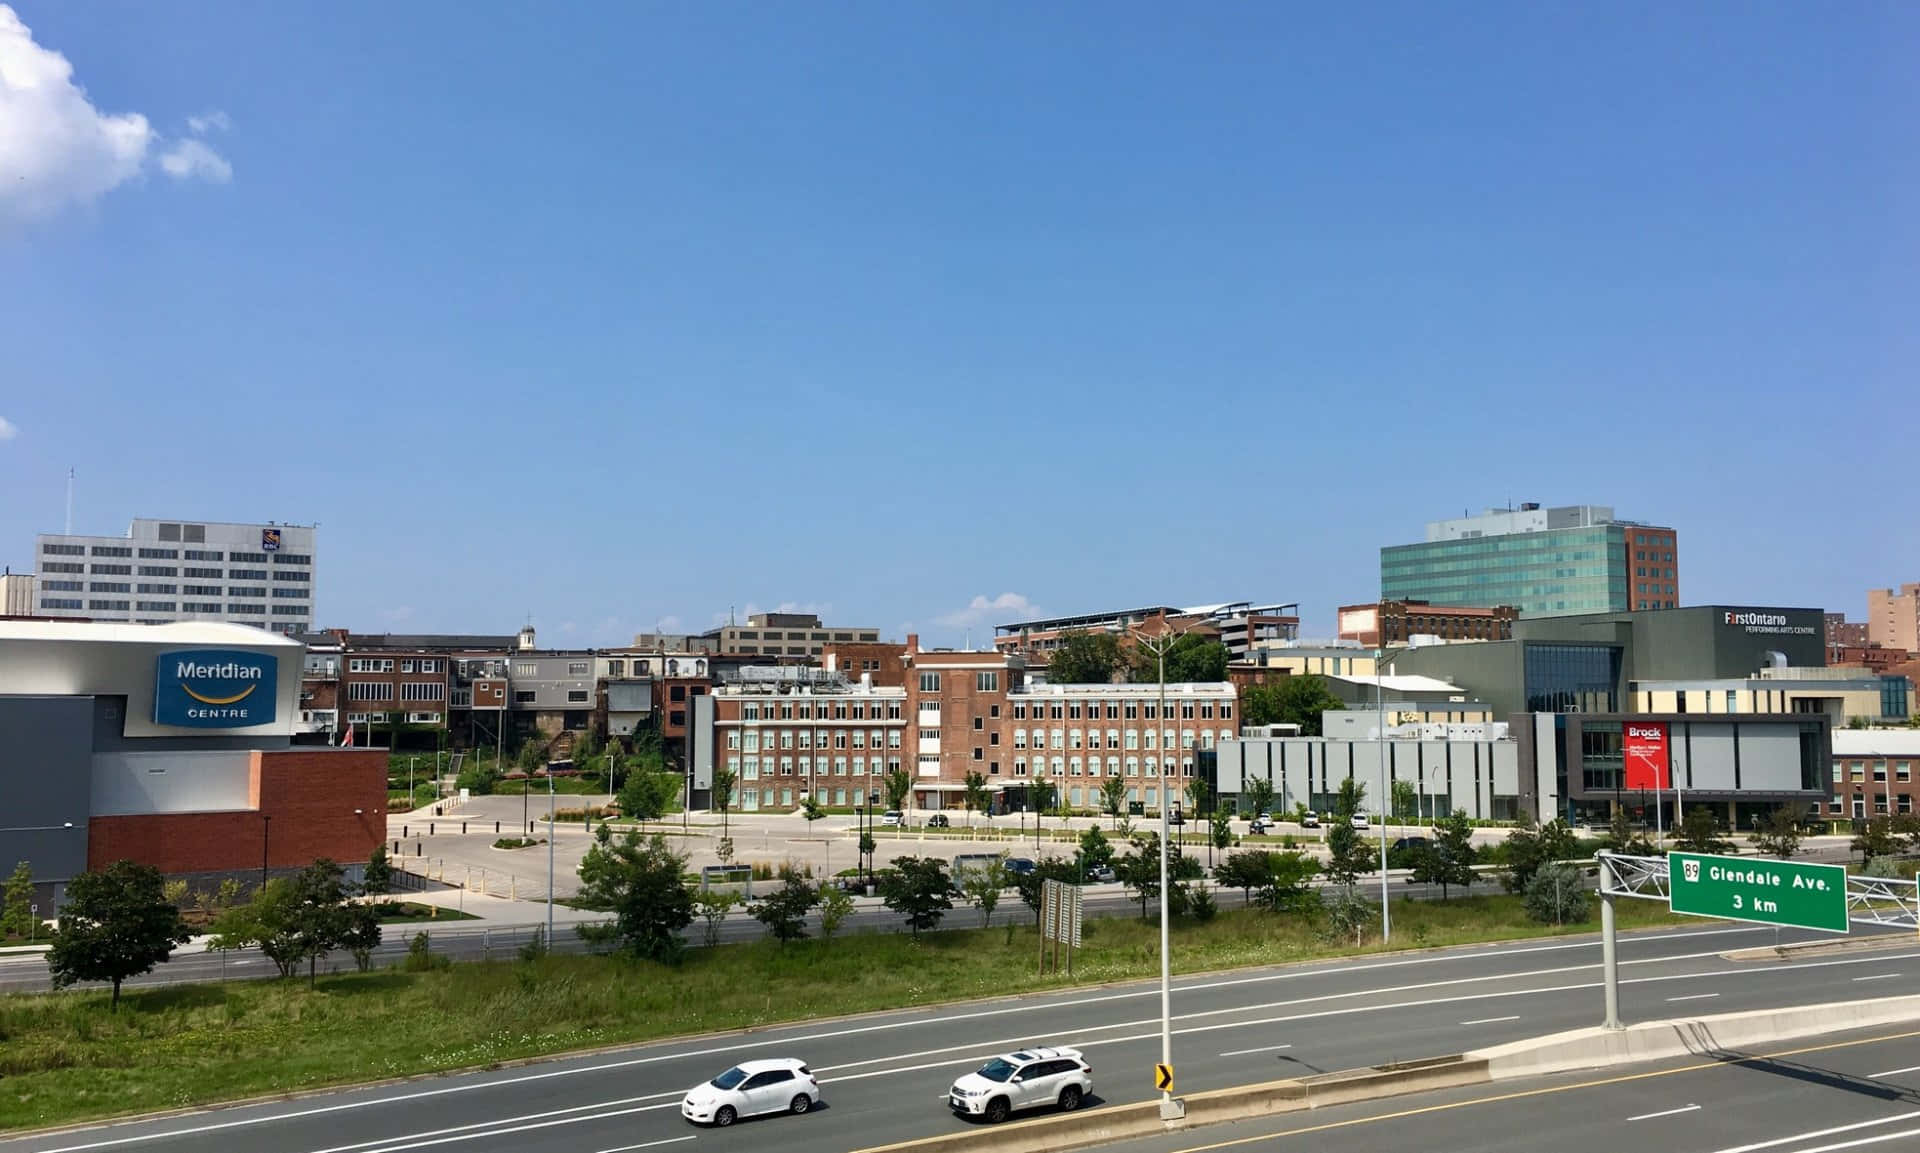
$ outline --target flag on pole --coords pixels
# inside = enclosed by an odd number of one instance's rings
[[[352,722],[350,722],[346,732],[345,738],[342,742],[342,747],[354,747],[354,728]]]

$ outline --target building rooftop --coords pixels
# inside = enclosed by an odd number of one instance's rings
[[[1467,694],[1467,690],[1446,680],[1422,675],[1402,674],[1390,674],[1385,676],[1355,675],[1327,675],[1324,679],[1366,686],[1378,686],[1387,692],[1417,692]]]
[[[1920,757],[1920,729],[1836,729],[1832,733],[1832,751],[1835,756],[1872,756],[1883,755]]]
[[[215,621],[194,621],[152,625],[128,623],[50,620],[0,619],[0,641],[61,641],[128,644],[235,645],[296,649],[304,649],[304,644],[298,639],[250,625]]]
[[[1297,615],[1298,604],[1290,603],[1223,602],[1216,604],[1187,607],[1155,605],[1102,612],[1012,622],[995,626],[995,636],[1013,635],[1023,631],[1040,632],[1099,627],[1129,620],[1144,619],[1162,615],[1173,617],[1197,616],[1215,618],[1227,618],[1246,615]]]

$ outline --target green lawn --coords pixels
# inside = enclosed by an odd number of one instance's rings
[[[917,940],[903,934],[867,934],[779,947],[768,942],[694,950],[677,970],[610,957],[552,956],[536,962],[462,964],[442,972],[350,974],[322,979],[314,992],[301,981],[250,981],[129,990],[115,1015],[101,992],[0,996],[0,1130],[34,1127],[322,1086],[475,1066],[580,1048],[876,1009],[980,998],[1070,983],[1063,977],[1034,978],[1036,946],[1031,914],[1015,900],[990,929],[936,933]],[[1300,917],[1234,910],[1206,924],[1176,923],[1174,969],[1185,973],[1379,951],[1329,945]],[[1433,946],[1591,930],[1592,925],[1559,930],[1527,921],[1516,898],[1499,896],[1394,904],[1396,943]],[[1072,982],[1089,984],[1150,977],[1158,971],[1157,924],[1122,918],[1089,920]],[[1673,923],[1661,905],[1627,900],[1618,910],[1623,927]],[[950,914],[957,923],[976,924],[978,913],[968,908]]]
[[[386,913],[381,916],[380,923],[384,925],[422,925],[455,921],[479,919],[473,914],[468,914],[460,910],[413,902],[398,902],[399,911]]]

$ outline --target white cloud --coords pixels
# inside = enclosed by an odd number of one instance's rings
[[[411,605],[402,605],[385,610],[380,613],[381,617],[389,624],[397,624],[406,622],[412,618],[415,611]]]
[[[988,623],[1004,623],[1008,620],[1039,615],[1037,607],[1022,594],[1007,592],[991,599],[977,594],[964,609],[935,618],[937,623],[948,628],[972,628]]]
[[[0,442],[11,440],[15,438],[18,434],[18,428],[4,418],[0,418]]]
[[[139,174],[154,134],[146,118],[138,113],[107,115],[95,108],[72,78],[72,66],[62,54],[36,45],[29,29],[11,7],[0,3],[0,175],[0,213],[27,218],[49,214],[70,203],[86,203]]]
[[[212,183],[224,184],[231,180],[233,172],[232,165],[204,142],[197,139],[183,139],[178,141],[160,157],[160,165],[167,174],[178,180],[200,178]]]
[[[668,615],[656,621],[656,631],[663,633],[677,633],[682,627],[682,620],[676,615]]]
[[[779,604],[770,611],[778,613],[801,613],[821,616],[823,619],[831,615],[832,603],[811,602],[798,602],[786,601]]]
[[[205,135],[210,131],[227,131],[231,129],[231,120],[224,111],[211,110],[201,116],[188,116],[187,123],[190,131],[196,135]]]

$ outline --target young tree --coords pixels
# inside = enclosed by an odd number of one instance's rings
[[[1564,819],[1557,817],[1543,826],[1527,821],[1510,833],[1503,847],[1508,869],[1502,883],[1510,892],[1523,893],[1534,873],[1546,863],[1573,858],[1578,854],[1578,842]]]
[[[1607,847],[1614,852],[1634,856],[1655,856],[1656,850],[1644,833],[1634,830],[1626,806],[1616,804],[1610,815]]]
[[[1415,785],[1410,781],[1396,779],[1389,783],[1392,801],[1391,808],[1396,819],[1408,819],[1415,818],[1419,807],[1419,798]]]
[[[986,778],[979,771],[974,770],[966,773],[963,779],[963,801],[969,816],[969,826],[971,822],[971,815],[976,812],[983,812],[987,804]]]
[[[808,823],[809,829],[817,821],[827,816],[826,812],[810,794],[802,802],[802,816]]]
[[[1045,880],[1058,880],[1070,883],[1077,883],[1076,870],[1073,862],[1049,855],[1040,859],[1032,870],[1014,877],[1014,886],[1022,901],[1034,915],[1036,926],[1040,921]]]
[[[899,810],[903,808],[911,791],[911,779],[903,767],[889,770],[884,779],[884,785],[887,797],[887,807],[891,810]]]
[[[1054,782],[1044,777],[1036,776],[1028,786],[1029,802],[1037,816],[1054,811],[1058,803],[1058,789]]]
[[[1008,880],[1003,862],[996,860],[983,867],[971,867],[962,871],[959,878],[962,891],[968,902],[981,911],[983,919],[982,927],[990,927],[991,919]]]
[[[1875,859],[1891,857],[1899,850],[1899,840],[1894,831],[1892,822],[1887,816],[1877,816],[1866,822],[1859,833],[1851,842],[1850,849],[1861,853],[1863,867]]]
[[[373,952],[382,941],[382,927],[378,907],[369,903],[352,903],[346,905],[338,945],[348,950],[355,962],[358,971],[364,973],[370,971]]]
[[[1244,794],[1252,807],[1253,814],[1270,813],[1275,793],[1274,787],[1271,781],[1263,777],[1253,777],[1246,782]]]
[[[952,883],[944,863],[935,857],[910,857],[896,858],[893,872],[882,878],[880,888],[884,906],[905,917],[913,935],[917,936],[920,931],[936,928],[945,913],[952,908]]]
[[[1790,859],[1796,854],[1804,833],[1800,822],[1789,807],[1781,806],[1774,809],[1758,822],[1749,839],[1761,852],[1785,860]]]
[[[632,831],[607,846],[591,846],[578,870],[581,881],[580,896],[593,906],[610,910],[615,917],[611,923],[578,925],[577,932],[590,942],[616,942],[636,957],[674,964],[680,960],[685,946],[678,933],[693,922],[692,899],[681,879],[686,857],[672,851],[663,835],[656,834],[643,842],[637,832]]]
[[[101,872],[84,872],[68,882],[65,905],[58,919],[47,961],[51,981],[57,989],[82,981],[109,981],[112,985],[111,1007],[116,1010],[123,981],[169,960],[174,947],[192,937],[176,906],[163,900],[163,876],[155,868],[120,859]]]
[[[1576,865],[1560,862],[1549,862],[1542,865],[1530,879],[1524,891],[1524,903],[1529,916],[1538,922],[1560,924],[1585,922],[1591,914],[1591,896],[1585,888],[1581,871]]]
[[[1298,724],[1304,736],[1322,736],[1322,712],[1344,710],[1345,704],[1330,692],[1321,677],[1310,675],[1294,675],[1269,684],[1249,686],[1242,694],[1242,714],[1246,725]]]
[[[723,838],[728,835],[728,814],[737,777],[731,769],[721,766],[715,766],[712,771],[711,786],[711,807],[718,810],[723,818]]]
[[[1115,673],[1124,663],[1116,636],[1109,633],[1068,632],[1067,633],[1050,656],[1047,667],[1047,681],[1057,684],[1104,684],[1113,682]]]
[[[873,857],[877,849],[876,839],[870,830],[863,829],[858,836],[857,849],[861,859],[861,866],[870,878],[873,871]]]
[[[1160,839],[1157,833],[1147,832],[1132,837],[1132,850],[1115,860],[1116,873],[1126,889],[1132,891],[1140,902],[1142,921],[1146,920],[1148,903],[1160,895]]]
[[[663,818],[680,784],[678,777],[671,774],[637,769],[630,773],[618,796],[621,813],[643,823]]]
[[[1115,850],[1103,831],[1096,825],[1091,825],[1080,834],[1078,845],[1080,862],[1082,872],[1111,864],[1114,858]]]
[[[1697,806],[1687,811],[1681,822],[1675,841],[1675,848],[1684,852],[1708,854],[1723,854],[1733,851],[1733,843],[1721,836],[1718,822],[1711,810],[1703,806]]]
[[[1464,811],[1457,809],[1433,829],[1433,842],[1428,851],[1422,854],[1414,869],[1413,880],[1429,883],[1439,883],[1443,890],[1443,900],[1449,899],[1451,885],[1469,889],[1476,877],[1473,867],[1477,854],[1471,842],[1471,825]]]
[[[277,878],[258,890],[250,902],[230,910],[216,922],[212,947],[225,950],[256,946],[275,964],[282,977],[291,977],[301,962],[308,963],[310,987],[317,982],[317,960],[334,948],[343,947],[352,924],[347,907],[348,890],[341,867],[322,857],[291,878]]]
[[[1233,844],[1233,836],[1230,818],[1225,810],[1217,810],[1210,816],[1210,844],[1214,849],[1225,850]]]
[[[1323,871],[1329,882],[1344,889],[1352,889],[1362,873],[1373,871],[1376,864],[1367,842],[1361,838],[1347,817],[1336,815],[1327,829],[1328,860]]]
[[[1227,854],[1214,871],[1214,879],[1224,887],[1242,889],[1245,901],[1251,906],[1253,890],[1263,890],[1271,884],[1273,875],[1273,855],[1264,850],[1247,849]]]
[[[1208,812],[1211,793],[1207,782],[1204,778],[1196,777],[1186,783],[1184,791],[1192,814],[1198,816]]]
[[[4,897],[0,897],[0,938],[9,935],[28,936],[34,931],[33,896],[33,883],[30,863],[24,860],[18,862],[5,884]]]
[[[1269,854],[1271,872],[1266,886],[1261,893],[1261,903],[1273,911],[1297,910],[1306,906],[1313,894],[1308,885],[1321,870],[1319,863],[1307,853],[1295,850],[1285,850]]]
[[[821,913],[821,936],[823,940],[832,938],[854,909],[853,899],[845,890],[835,885],[822,883],[818,892],[818,903]]]
[[[766,925],[771,936],[783,945],[789,941],[806,937],[805,917],[819,902],[819,891],[797,874],[789,872],[783,884],[764,897],[752,910],[751,915]]]
[[[382,844],[374,849],[365,868],[360,888],[362,893],[370,895],[381,895],[390,892],[392,883],[392,870],[386,846]]]
[[[720,927],[731,910],[743,903],[740,894],[725,890],[710,890],[693,897],[693,908],[703,920],[703,943],[709,947],[718,946],[720,938]]]
[[[1336,795],[1335,808],[1335,816],[1350,823],[1355,816],[1361,813],[1366,800],[1366,785],[1353,777],[1349,777],[1341,781]]]
[[[1126,785],[1120,777],[1106,777],[1101,786],[1101,796],[1103,811],[1117,823],[1126,802]]]

